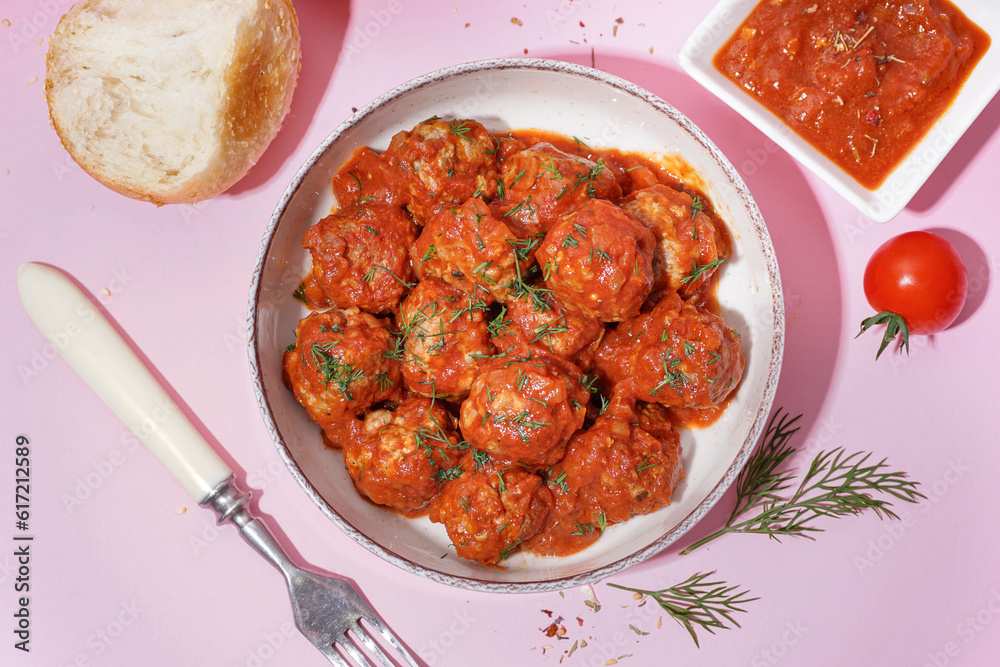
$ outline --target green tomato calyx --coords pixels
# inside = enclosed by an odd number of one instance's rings
[[[871,328],[883,324],[887,324],[880,346],[876,355],[876,360],[893,340],[899,337],[900,341],[899,347],[909,354],[909,329],[903,317],[896,313],[889,311],[883,311],[862,321],[860,330],[855,339]]]

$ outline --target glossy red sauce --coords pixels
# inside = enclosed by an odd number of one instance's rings
[[[875,2],[868,0],[763,0],[713,59],[715,67],[783,120],[787,125],[869,190],[878,188],[925,135],[948,108],[990,44],[990,37],[947,0],[894,0]]]
[[[342,449],[352,482],[361,496],[392,511],[444,524],[458,555],[493,567],[521,548],[543,555],[568,555],[596,541],[608,526],[665,506],[684,474],[678,428],[705,426],[720,416],[740,381],[744,363],[738,335],[722,320],[715,299],[718,266],[730,255],[731,243],[709,200],[694,187],[698,175],[669,167],[643,154],[592,148],[576,138],[533,131],[493,135],[475,121],[431,119],[395,136],[385,153],[360,148],[332,179],[336,209],[305,233],[302,244],[313,261],[297,295],[313,312],[301,320],[285,356],[286,376],[295,396],[323,431],[327,445]]]

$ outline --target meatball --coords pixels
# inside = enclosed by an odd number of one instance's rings
[[[398,320],[402,338],[402,370],[405,386],[411,391],[424,396],[458,399],[467,395],[476,371],[493,352],[485,315],[486,305],[484,301],[435,278],[429,278],[419,283],[400,305]]]
[[[591,199],[560,219],[548,233],[537,253],[537,259],[548,287],[566,303],[586,314],[605,322],[622,321],[637,313],[652,290],[652,260],[655,241],[651,232],[622,209],[604,200]]]
[[[515,461],[527,467],[538,468],[554,464],[562,457],[564,448],[571,435],[583,425],[589,394],[580,383],[581,372],[571,362],[538,349],[519,347],[492,359],[484,365],[474,379],[469,396],[461,406],[460,427],[465,438],[472,446],[497,456]]]
[[[503,222],[494,217],[490,208],[477,197],[468,200],[462,206],[445,208],[430,220],[410,250],[410,258],[416,274],[421,279],[430,276],[439,278],[464,291],[471,292],[478,288],[493,298],[503,298],[510,293],[510,287],[530,262],[534,248],[517,238]]]
[[[426,513],[430,501],[440,489],[440,482],[449,475],[449,469],[457,464],[464,449],[460,445],[451,416],[442,404],[420,397],[411,397],[403,400],[394,411],[384,409],[371,411],[365,416],[363,434],[343,446],[344,457],[350,476],[359,493],[376,503],[392,508],[407,516],[418,516]]]
[[[296,330],[296,343],[284,354],[284,372],[297,401],[304,406],[309,416],[327,431],[329,443],[334,446],[340,445],[337,427],[341,422],[355,419],[356,414],[381,401],[396,398],[401,385],[400,363],[384,356],[393,349],[393,335],[382,321],[353,307],[344,311],[335,309],[311,313],[300,321]]]
[[[681,300],[677,294],[670,294],[658,303],[653,310],[621,323],[617,328],[607,333],[597,351],[594,367],[599,377],[608,384],[626,383],[638,400],[659,403],[669,406],[697,408],[715,408],[728,398],[742,378],[744,363],[739,336],[717,315],[692,302]]]
[[[473,120],[443,120],[436,117],[419,123],[410,131],[397,133],[382,156],[400,175],[404,183],[406,207],[417,223],[423,225],[443,208],[463,203],[472,197],[481,196],[490,198],[495,194],[498,177],[495,158],[497,142],[481,124]]]
[[[505,350],[516,344],[537,345],[554,354],[571,359],[581,350],[603,336],[604,326],[602,322],[562,303],[559,298],[548,292],[543,292],[535,299],[524,295],[507,301],[501,320],[493,328],[493,344],[500,350]]]
[[[306,303],[315,308],[334,306],[340,308],[356,307],[372,313],[382,313],[394,310],[412,278],[407,250],[416,238],[416,228],[401,209],[380,205],[352,205],[325,218],[308,230],[303,237],[302,246],[310,251],[312,262],[311,269],[303,284]]]
[[[615,177],[601,159],[596,163],[583,157],[567,153],[544,141],[506,158],[501,170],[501,183],[498,187],[496,207],[505,222],[522,238],[548,231],[561,216],[591,198],[615,199],[621,196],[621,190]]]
[[[391,165],[374,151],[367,147],[361,147],[332,179],[332,189],[339,208],[344,209],[356,204],[364,204],[368,203],[398,208],[404,205],[404,186],[401,176]]]
[[[610,407],[588,430],[579,432],[571,439],[564,457],[548,474],[547,483],[555,499],[555,504],[543,531],[529,542],[528,549],[543,555],[566,555],[576,552],[597,540],[607,526],[625,521],[634,516],[650,513],[668,504],[677,484],[684,477],[679,435],[671,429],[665,437],[655,437],[638,426],[631,408],[623,410]],[[613,399],[612,406],[619,402]]]
[[[686,298],[694,294],[709,281],[718,266],[728,255],[727,241],[719,224],[702,209],[703,204],[701,198],[665,185],[657,185],[631,193],[620,206],[649,228],[657,239],[653,259],[654,291],[677,291]]]
[[[444,483],[440,492],[430,503],[430,521],[444,525],[459,557],[487,564],[496,564],[506,559],[516,551],[524,541],[534,536],[542,527],[553,503],[552,494],[540,477],[502,461],[495,461],[490,455],[478,450],[472,450],[463,456],[458,465],[449,471],[450,479]]]

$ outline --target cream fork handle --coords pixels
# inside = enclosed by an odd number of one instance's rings
[[[233,475],[232,470],[218,455],[165,390],[156,377],[94,304],[65,274],[49,266],[28,262],[18,268],[17,279],[19,295],[27,314],[44,336],[75,371],[168,468],[181,483],[194,500],[200,504],[207,499],[214,489]]]

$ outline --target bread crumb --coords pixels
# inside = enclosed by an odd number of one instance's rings
[[[511,19],[511,23],[520,26],[524,25],[522,21],[516,17],[512,17]]]
[[[5,18],[5,19],[2,20],[2,24],[7,27],[11,26],[11,24],[10,20]]]
[[[28,79],[28,84],[32,84],[36,82],[37,81],[37,77],[35,76],[33,76]]]
[[[186,507],[182,507],[178,509],[176,513],[179,515],[186,513],[187,509]]]

